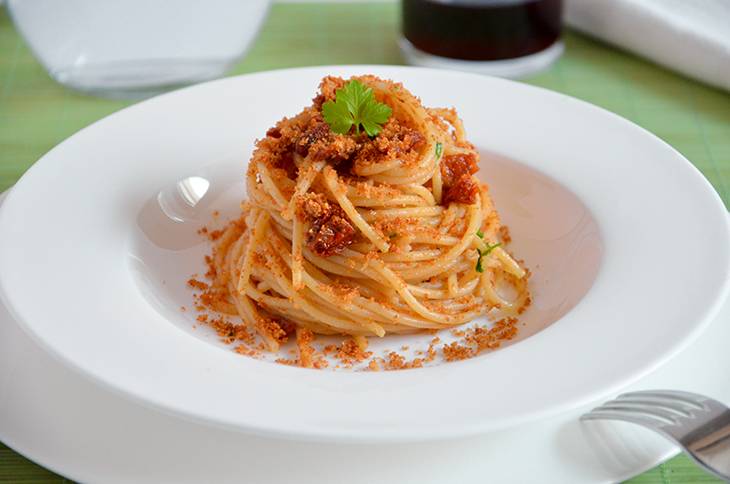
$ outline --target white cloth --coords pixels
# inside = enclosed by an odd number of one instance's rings
[[[730,90],[730,0],[565,0],[565,19],[567,24],[582,32],[636,53],[664,66],[711,85]]]

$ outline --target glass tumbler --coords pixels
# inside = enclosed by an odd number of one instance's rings
[[[7,7],[18,30],[53,79],[65,86],[84,92],[108,97],[141,98],[184,85],[219,77],[242,57],[254,39],[268,12],[270,0],[8,0]]]
[[[518,78],[534,73],[547,67],[561,55],[564,47],[560,39],[562,23],[562,0],[401,0],[402,14],[402,36],[400,42],[401,51],[409,63],[422,66],[470,71],[503,77]]]

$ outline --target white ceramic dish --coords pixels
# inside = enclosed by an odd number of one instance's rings
[[[19,181],[0,211],[0,288],[12,314],[34,338],[54,355],[106,387],[144,403],[184,417],[243,431],[290,438],[362,441],[398,441],[432,439],[480,433],[558,413],[608,394],[650,372],[686,346],[711,321],[728,289],[730,238],[724,207],[713,189],[692,165],[659,139],[621,118],[577,100],[521,84],[467,74],[398,67],[359,66],[310,68],[263,73],[213,82],[165,95],[122,111],[92,125],[52,150]],[[471,139],[478,147],[522,162],[504,175],[525,170],[553,179],[563,188],[555,191],[580,201],[586,215],[598,227],[603,253],[595,282],[585,280],[562,239],[572,220],[554,212],[548,225],[535,220],[534,206],[552,206],[554,200],[534,197],[533,185],[514,180],[514,198],[495,199],[513,230],[516,250],[534,248],[525,258],[537,266],[559,253],[562,260],[557,280],[535,280],[535,301],[560,317],[558,323],[508,348],[468,361],[412,371],[380,373],[314,372],[245,358],[216,347],[179,328],[174,296],[164,286],[180,282],[163,279],[173,259],[161,261],[142,249],[148,241],[174,254],[190,247],[167,246],[144,230],[146,205],[162,189],[186,177],[240,162],[248,158],[253,141],[277,119],[297,112],[311,97],[319,79],[326,74],[348,75],[368,72],[401,81],[429,106],[455,105],[464,119]],[[240,185],[236,176],[214,193],[211,207]],[[560,294],[579,295],[588,290],[572,309],[560,305]],[[582,238],[574,239],[580,255]]]
[[[580,408],[551,419],[474,438],[415,444],[369,445],[314,444],[255,437],[189,422],[149,409],[119,397],[63,366],[33,342],[0,304],[0,396],[0,440],[31,459],[70,478],[82,482],[184,483],[189,482],[265,482],[269,484],[296,482],[304,484],[336,481],[346,474],[351,484],[372,483],[424,484],[450,482],[482,484],[486,475],[494,482],[518,483],[535,481],[585,484],[617,482],[649,469],[678,451],[667,441],[639,427],[621,423],[579,424],[578,415],[590,407]],[[730,402],[730,381],[725,377],[730,358],[724,344],[730,337],[730,306],[727,302],[716,320],[698,340],[671,362],[634,384],[630,389],[673,388],[703,393]],[[280,465],[281,455],[286,455],[287,465]],[[321,455],[328,455],[326,466],[322,464]]]

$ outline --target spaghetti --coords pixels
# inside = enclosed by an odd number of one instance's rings
[[[477,181],[479,155],[467,138],[455,110],[426,108],[400,84],[370,76],[353,77],[372,91],[376,99],[393,110],[376,137],[361,133],[336,134],[322,116],[322,104],[334,98],[347,81],[334,77],[324,77],[312,105],[294,117],[281,119],[257,144],[246,175],[249,200],[243,203],[241,217],[231,222],[215,243],[210,261],[212,285],[203,301],[212,310],[239,317],[262,337],[269,350],[276,351],[287,334],[295,331],[299,339],[312,333],[352,335],[364,350],[366,337],[455,327],[496,309],[508,316],[521,313],[529,303],[528,272],[502,247],[504,232],[485,185]]]

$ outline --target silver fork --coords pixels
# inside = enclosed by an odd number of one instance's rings
[[[730,481],[730,409],[722,403],[701,395],[682,391],[654,390],[625,393],[581,416],[581,421],[594,420],[618,420],[634,423],[655,431],[679,445],[697,464],[710,473],[726,481]]]

